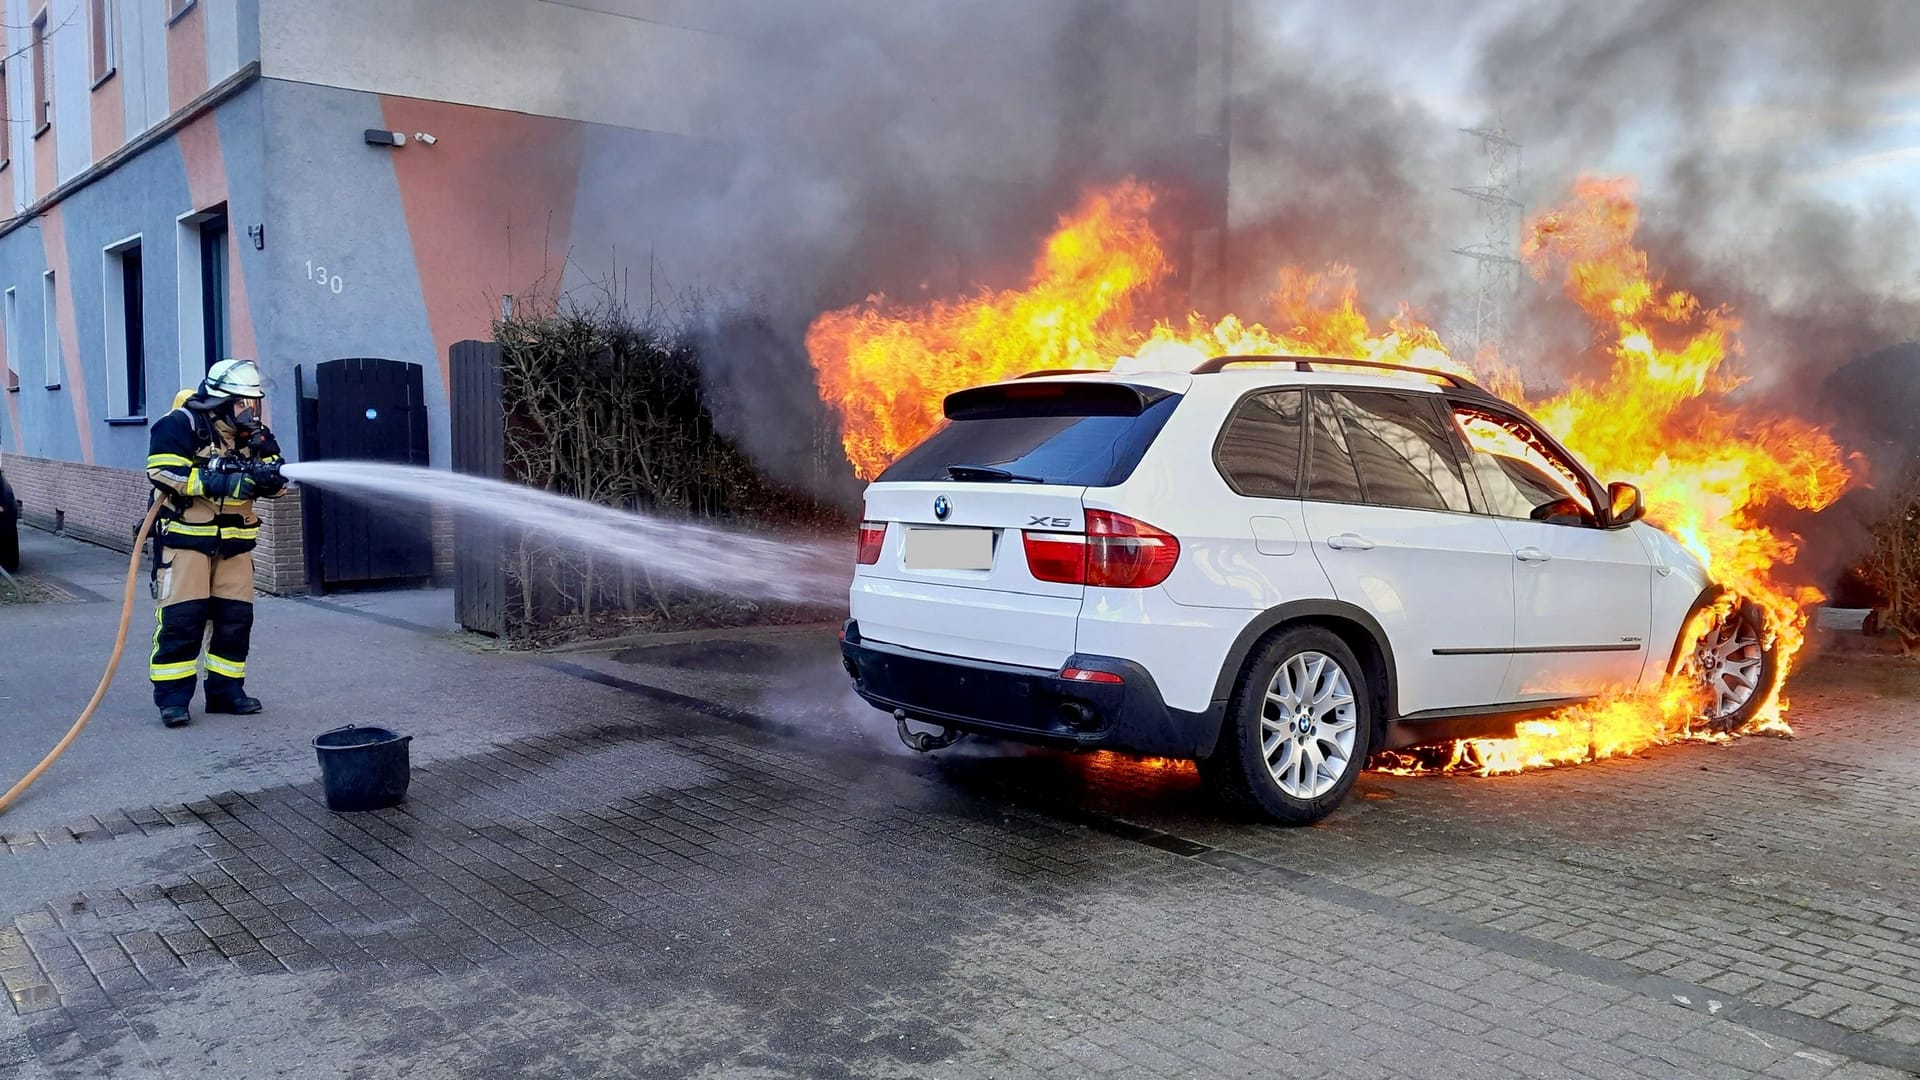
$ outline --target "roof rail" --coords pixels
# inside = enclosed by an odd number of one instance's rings
[[[1227,355],[1210,358],[1191,370],[1192,375],[1216,373],[1233,364],[1274,363],[1292,363],[1297,372],[1314,372],[1313,363],[1318,362],[1331,367],[1356,367],[1422,375],[1442,380],[1457,388],[1486,392],[1474,382],[1459,375],[1432,369],[1414,367],[1377,361],[1332,357],[1309,358],[1272,355]]]
[[[1111,372],[1106,369],[1080,369],[1063,368],[1059,369],[1040,369],[1026,372],[1015,377],[1017,379],[1023,379],[1054,376],[1085,374],[1107,374]]]

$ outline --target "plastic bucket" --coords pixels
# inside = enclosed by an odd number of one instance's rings
[[[392,807],[404,799],[410,782],[410,736],[403,736],[385,728],[350,725],[322,733],[311,741],[319,759],[326,804],[330,810],[338,812],[366,811]]]

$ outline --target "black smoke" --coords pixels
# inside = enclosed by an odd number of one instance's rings
[[[1809,387],[1844,363],[1920,334],[1920,227],[1908,185],[1902,196],[1834,195],[1833,182],[1871,166],[1876,141],[1920,100],[1920,6],[1905,0],[1852,0],[1834,5],[1787,0],[1640,0],[1626,3],[1543,3],[1526,6],[1487,37],[1474,78],[1487,107],[1525,143],[1535,198],[1549,198],[1583,171],[1630,167],[1639,175],[1644,225],[1640,239],[1670,283],[1736,309],[1743,320],[1744,367],[1763,389],[1806,404]]]
[[[1459,342],[1475,293],[1474,266],[1452,249],[1479,240],[1474,203],[1453,189],[1483,182],[1476,144],[1459,127],[1498,124],[1523,146],[1524,180],[1514,193],[1531,213],[1566,200],[1573,179],[1588,172],[1636,174],[1644,215],[1640,239],[1668,282],[1739,311],[1751,394],[1806,413],[1824,408],[1805,388],[1854,358],[1920,333],[1920,226],[1909,198],[1833,195],[1831,179],[1862,167],[1902,105],[1920,95],[1920,4],[1899,0],[1813,4],[1792,0],[1489,0],[1475,5],[1373,0],[1336,5],[1298,0],[812,0],[804,4],[733,0],[713,6],[735,60],[695,111],[702,137],[672,156],[633,163],[628,198],[651,211],[647,238],[668,281],[700,287],[710,335],[702,354],[728,430],[780,477],[813,485],[820,473],[822,411],[801,342],[812,317],[879,292],[904,301],[1022,283],[1041,237],[1087,186],[1137,174],[1161,187],[1175,273],[1144,311],[1175,315],[1191,304],[1258,317],[1277,265],[1351,264],[1375,318],[1405,302]],[[1546,281],[1523,278],[1507,355],[1539,380],[1592,369],[1594,333]],[[1459,71],[1457,101],[1437,102],[1416,91],[1417,74],[1433,65]]]

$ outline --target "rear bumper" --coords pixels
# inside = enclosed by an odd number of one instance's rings
[[[1191,758],[1210,752],[1218,734],[1222,708],[1196,713],[1167,707],[1150,674],[1139,663],[1111,657],[1073,655],[1064,666],[1119,675],[1123,683],[1092,683],[1065,679],[1056,671],[959,658],[862,640],[856,620],[847,622],[841,646],[844,663],[861,697],[880,710],[935,724],[1029,742],[1086,749],[1108,749],[1158,756]]]

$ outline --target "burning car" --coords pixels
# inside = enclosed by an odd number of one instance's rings
[[[1513,731],[1516,723],[1606,695],[1682,691],[1706,728],[1741,727],[1773,696],[1781,667],[1762,607],[1728,594],[1681,542],[1643,520],[1642,494],[1632,483],[1603,484],[1525,412],[1462,376],[1382,362],[1262,356],[1217,356],[1186,372],[1048,372],[962,390],[944,398],[945,420],[869,485],[841,652],[860,696],[895,717],[902,739],[918,750],[940,749],[969,732],[1066,747],[1194,759],[1213,789],[1282,823],[1311,823],[1335,809],[1375,751]]]

